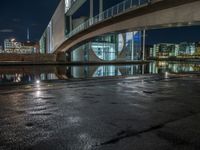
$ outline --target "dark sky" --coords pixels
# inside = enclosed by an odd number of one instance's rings
[[[32,41],[38,41],[47,25],[60,0],[0,0],[0,44],[6,38],[10,38],[15,37],[19,41],[26,41],[26,33],[28,26],[30,29],[30,37]],[[168,29],[164,29],[152,30],[147,32],[147,42],[151,44],[159,42],[170,42],[193,41],[200,41],[200,26],[195,26],[193,27],[178,28]],[[89,6],[89,1],[83,5],[83,7],[73,16],[79,16],[79,14],[83,15],[87,15],[90,11],[86,11]],[[115,4],[124,0],[104,0],[104,8],[108,8]],[[96,7],[98,4],[97,0],[93,0]],[[95,11],[95,14],[99,12]]]
[[[199,42],[200,40],[200,26],[190,26],[188,27],[183,27],[171,28],[159,29],[147,31],[147,36],[146,34],[147,39],[147,43],[150,44],[158,43],[162,42],[173,43],[177,43],[186,41],[187,42]]]
[[[29,27],[30,28],[31,40],[36,41],[39,39],[46,25],[49,21],[51,17],[51,16],[59,2],[59,0],[0,0],[0,43],[2,43],[3,39],[6,38],[16,37],[17,41],[22,41],[26,40],[26,35],[27,27]]]

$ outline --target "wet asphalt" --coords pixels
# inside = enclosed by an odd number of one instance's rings
[[[200,150],[200,77],[196,75],[172,75],[168,78],[159,75],[143,76],[112,79],[112,78],[71,81],[64,81],[44,82],[25,85],[1,86],[0,89],[0,150],[96,150]]]

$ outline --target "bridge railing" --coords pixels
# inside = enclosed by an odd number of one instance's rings
[[[67,39],[84,30],[96,24],[106,20],[110,18],[114,17],[126,12],[131,9],[135,8],[136,9],[142,6],[147,5],[153,0],[126,0],[104,11],[96,16],[89,18],[88,20],[81,24],[70,32],[66,37],[66,39]]]

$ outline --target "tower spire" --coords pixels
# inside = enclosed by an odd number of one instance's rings
[[[28,27],[27,30],[27,42],[30,42],[30,32]]]

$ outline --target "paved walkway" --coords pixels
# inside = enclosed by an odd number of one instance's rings
[[[47,150],[184,150],[200,150],[200,79],[198,76],[184,75],[175,75],[168,79],[158,76],[149,76],[115,79],[104,79],[77,81],[69,81],[65,82],[61,81],[31,85],[0,87],[0,150],[20,149]]]

